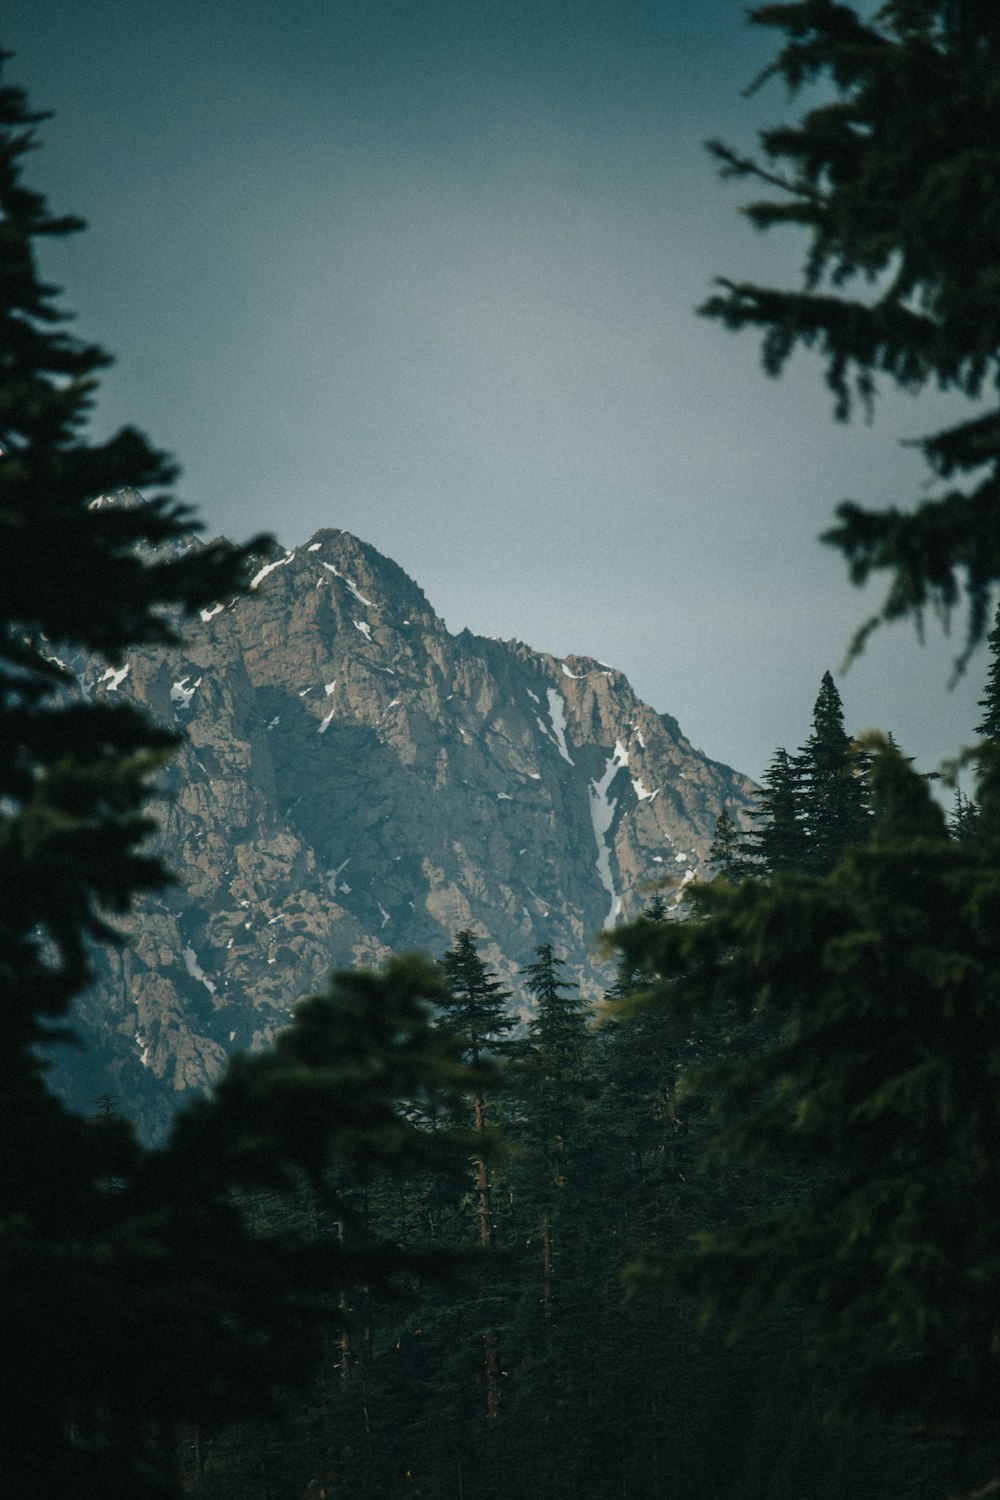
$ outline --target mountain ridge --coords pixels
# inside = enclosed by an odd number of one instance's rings
[[[106,959],[101,977],[80,1006],[86,1058],[63,1072],[76,1101],[105,1092],[117,1097],[150,1135],[162,1129],[175,1103],[211,1084],[231,1050],[265,1046],[285,1022],[295,1000],[322,987],[331,968],[378,964],[390,953],[420,948],[439,955],[462,926],[479,933],[484,959],[511,985],[539,942],[551,942],[587,995],[598,996],[611,977],[591,949],[598,930],[641,909],[653,881],[669,876],[682,885],[703,871],[720,806],[739,814],[751,798],[751,781],[694,749],[674,720],[640,701],[621,672],[590,657],[537,652],[522,642],[449,632],[420,588],[399,565],[347,531],[323,527],[295,549],[274,548],[247,594],[200,611],[176,649],[135,651],[120,668],[89,660],[75,663],[81,693],[92,697],[125,696],[185,737],[166,773],[157,846],[179,884],[142,902],[129,923],[129,944]]]

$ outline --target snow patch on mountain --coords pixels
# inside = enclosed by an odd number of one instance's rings
[[[130,664],[126,664],[123,668],[117,669],[110,666],[98,680],[100,684],[105,686],[107,692],[116,692],[129,674],[130,670]]]
[[[206,988],[210,994],[215,994],[217,989],[215,983],[207,978],[200,965],[193,949],[189,946],[185,946],[183,950],[183,958],[188,974]]]
[[[195,692],[202,682],[202,677],[197,678],[189,687],[190,678],[186,676],[174,682],[171,688],[170,695],[171,702],[184,708],[189,708]]]
[[[321,565],[344,583],[348,589],[357,600],[367,607],[374,607],[374,603],[360,592],[353,580],[342,573],[335,565],[325,562]]]
[[[560,755],[568,764],[573,765],[573,760],[569,753],[565,735],[567,725],[565,701],[556,689],[550,687],[546,690],[553,733]]]
[[[293,549],[284,557],[266,565],[252,578],[249,586],[251,590],[256,590],[264,579],[277,569],[290,563],[296,557]]]
[[[628,766],[628,754],[620,741],[616,740],[613,755],[607,760],[604,775],[589,783],[590,813],[597,850],[596,866],[600,880],[610,898],[610,907],[605,926],[612,927],[622,912],[622,900],[616,889],[611,868],[611,848],[608,839],[618,804],[617,800],[609,797],[610,788],[619,771]]]

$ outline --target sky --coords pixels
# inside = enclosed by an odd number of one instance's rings
[[[932,626],[922,647],[908,624],[881,631],[846,674],[840,670],[851,635],[882,596],[850,587],[840,557],[816,541],[841,499],[908,506],[925,491],[925,468],[904,441],[942,426],[962,408],[938,396],[882,393],[873,423],[837,424],[818,360],[799,353],[778,382],[764,375],[754,334],[735,335],[696,315],[716,276],[795,286],[804,247],[793,230],[759,235],[738,212],[748,187],[721,181],[703,143],[713,137],[752,150],[757,132],[801,111],[775,82],[747,98],[745,88],[773,56],[777,37],[747,23],[738,0],[161,0],[5,0],[0,45],[15,53],[3,77],[26,88],[33,108],[53,110],[24,174],[55,211],[81,214],[88,231],[47,247],[41,266],[77,317],[71,328],[114,354],[93,418],[95,438],[134,423],[182,464],[178,493],[199,511],[208,532],[240,540],[264,528],[292,547],[323,526],[346,528],[394,559],[418,582],[450,629],[523,640],[540,651],[589,654],[624,671],[639,694],[709,755],[759,779],[776,748],[804,744],[823,671],[835,673],[850,732],[882,727],[927,771],[972,740],[987,663],[981,652],[952,692],[949,663],[961,643]]]

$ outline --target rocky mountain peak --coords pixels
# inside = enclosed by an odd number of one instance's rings
[[[176,1097],[210,1084],[230,1050],[263,1045],[285,1021],[296,999],[321,987],[330,968],[377,963],[389,953],[421,948],[439,956],[461,927],[481,934],[483,956],[517,992],[517,971],[543,941],[567,958],[586,994],[598,995],[610,980],[591,946],[598,930],[642,909],[654,882],[670,879],[672,893],[703,869],[719,808],[744,806],[752,789],[747,779],[695,751],[674,720],[640,701],[621,672],[585,656],[554,657],[519,642],[450,634],[417,585],[398,565],[346,531],[325,528],[291,551],[276,550],[260,568],[247,595],[202,611],[180,649],[138,652],[113,673],[97,662],[80,666],[81,691],[132,697],[160,721],[184,729],[185,741],[166,778],[161,845],[178,887],[144,903],[132,922],[132,940],[85,1003],[83,1021],[89,1056],[66,1083],[78,1096],[114,1093],[151,1133],[162,1126]]]

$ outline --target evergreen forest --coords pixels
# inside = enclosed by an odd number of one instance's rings
[[[1000,576],[1000,421],[984,409],[919,443],[936,490],[907,512],[842,505],[829,536],[856,583],[888,573],[884,604],[856,635],[857,652],[880,623],[968,607],[960,669],[980,641],[990,648],[972,796],[957,792],[952,814],[888,735],[851,739],[834,677],[824,674],[801,748],[776,750],[748,824],[719,809],[711,878],[690,884],[678,917],[657,890],[629,925],[605,934],[611,978],[600,1006],[584,1005],[550,944],[524,956],[515,995],[486,966],[475,931],[458,930],[444,955],[395,957],[382,970],[335,973],[267,1051],[233,1057],[215,1091],[179,1117],[164,1144],[146,1148],[110,1096],[85,1117],[64,1105],[46,1078],[53,1048],[72,1045],[74,1005],[135,896],[171,879],[146,849],[158,774],[177,739],[124,703],[80,701],[60,650],[82,648],[119,665],[129,646],[177,641],[191,613],[247,586],[266,539],[183,548],[196,517],[169,494],[175,466],[133,427],[96,443],[87,432],[105,350],[74,337],[37,264],[37,245],[78,231],[20,177],[44,116],[8,83],[0,87],[0,760],[0,1493],[15,1500],[258,1500],[495,1500],[513,1495],[628,1500],[958,1497],[980,1500],[1000,1492],[1000,1042],[1000,614],[989,634]],[[790,292],[725,280],[701,312],[731,329],[758,328],[771,375],[800,344],[821,355],[838,419],[876,402],[879,380],[982,398],[1000,383],[1000,17],[983,0],[889,0],[873,15],[830,0],[759,6],[750,20],[782,34],[773,69],[794,97],[819,80],[819,104],[761,137],[761,159],[715,143],[722,170],[777,194],[746,209],[760,230],[791,224],[809,238],[802,286]],[[93,505],[123,487],[143,492],[140,506]]]

